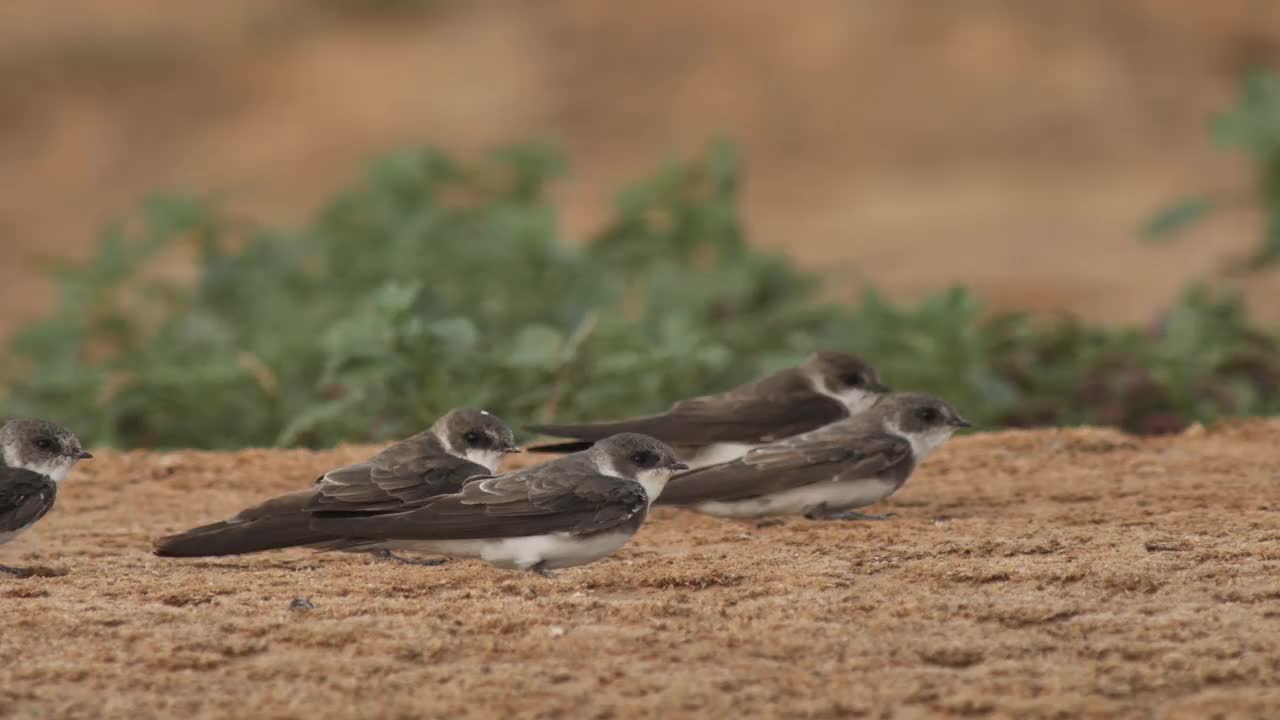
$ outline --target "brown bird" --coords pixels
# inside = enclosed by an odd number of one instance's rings
[[[367,512],[388,511],[420,504],[428,498],[458,492],[469,479],[494,474],[504,453],[520,452],[510,428],[496,416],[483,410],[464,408],[451,410],[425,431],[390,446],[367,461],[331,470],[320,476],[309,489],[278,497],[246,510],[231,519],[163,538],[157,543],[156,555],[176,557],[239,554],[279,548],[330,543],[339,538],[311,527],[312,514],[316,509],[358,506]],[[413,561],[382,552],[383,557],[412,564],[438,564],[442,561]]]
[[[684,468],[667,445],[646,436],[625,434],[604,439],[591,449],[530,468],[502,475],[473,478],[454,493],[417,498],[394,505],[328,496],[323,489],[300,507],[290,501],[285,512],[291,517],[302,517],[310,542],[338,550],[403,549],[481,559],[502,568],[530,570],[546,575],[552,570],[593,562],[619,549],[640,528],[649,508],[673,472]],[[196,542],[204,528],[163,544],[160,554],[192,556],[231,554],[267,549],[267,544],[211,545]],[[249,511],[259,518],[271,516],[270,502]]]
[[[80,460],[92,458],[72,432],[54,422],[36,419],[14,419],[0,428],[0,455],[4,459],[0,469],[0,545],[8,543],[29,529],[53,508],[59,485]],[[25,571],[1,565],[0,572],[24,576]]]
[[[898,490],[930,452],[948,440],[957,429],[971,426],[950,404],[928,395],[915,393],[894,393],[883,398],[870,410],[858,416],[751,450],[738,460],[679,475],[670,482],[661,499],[662,504],[682,506],[712,515],[741,518],[803,513],[812,519],[884,519],[889,516],[858,513],[853,509],[879,502]]]
[[[676,402],[667,412],[655,415],[600,423],[532,425],[530,430],[549,435],[576,438],[568,442],[546,444],[528,448],[533,452],[575,452],[604,437],[625,431],[650,435],[674,447],[680,459],[696,469],[734,460],[755,447],[812,430],[854,416],[868,409],[889,390],[880,380],[874,368],[857,356],[841,352],[824,351],[813,354],[798,367],[788,368],[724,392]]]

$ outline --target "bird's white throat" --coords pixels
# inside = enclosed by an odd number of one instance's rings
[[[658,498],[673,474],[671,470],[662,468],[638,472],[634,480],[643,487],[650,505]],[[595,464],[598,472],[603,475],[627,479],[607,457],[598,457]]]
[[[447,433],[433,429],[432,431],[446,452],[451,455],[485,467],[491,473],[497,473],[501,461],[502,453],[496,450],[469,448],[461,451],[451,443]]]
[[[894,422],[886,420],[884,426],[886,432],[906,439],[911,445],[914,458],[917,463],[922,462],[926,456],[949,439],[955,431],[955,427],[943,426],[932,428],[923,432],[905,432]]]
[[[815,378],[812,383],[815,391],[833,399],[845,406],[850,416],[857,415],[870,409],[878,400],[880,395],[857,388],[850,388],[840,391],[831,391],[823,380]]]
[[[41,462],[33,462],[11,465],[17,467],[49,477],[54,483],[61,483],[67,476],[75,464],[76,459],[63,459],[62,458]],[[5,464],[10,464],[7,455]]]
[[[487,468],[490,473],[496,473],[501,462],[502,453],[493,450],[467,449],[464,454],[465,458],[470,461],[483,466]]]
[[[46,460],[34,462],[24,462],[20,458],[16,445],[12,443],[7,443],[3,446],[2,455],[5,466],[27,470],[48,477],[56,483],[60,483],[68,474],[77,462],[78,458],[66,456],[56,456]]]
[[[665,469],[654,469],[645,471],[638,473],[636,480],[643,486],[647,496],[650,506],[659,497],[673,473],[669,470]]]

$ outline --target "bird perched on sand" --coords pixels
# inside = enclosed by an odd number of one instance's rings
[[[671,445],[693,470],[734,460],[757,446],[806,432],[863,413],[888,391],[873,367],[858,357],[844,352],[823,351],[812,354],[798,367],[788,368],[724,392],[680,401],[664,413],[609,422],[533,425],[532,431],[576,440],[530,447],[531,452],[573,452],[589,447],[591,443],[615,433],[632,432],[650,435]]]
[[[971,426],[950,404],[928,395],[915,393],[894,393],[882,398],[869,412],[751,450],[738,460],[680,475],[670,483],[659,503],[686,507],[709,514],[727,517],[756,517],[802,513],[812,519],[884,519],[889,516],[864,514],[853,509],[881,501],[898,490],[930,452],[948,440],[957,429]]]
[[[246,510],[231,519],[162,539],[157,548],[157,555],[212,555],[235,554],[325,542],[333,538],[310,527],[311,510],[326,505],[360,506],[367,511],[385,511],[414,506],[427,498],[458,492],[465,482],[475,477],[495,474],[503,454],[521,451],[510,428],[492,412],[460,407],[439,418],[429,429],[390,446],[364,462],[331,470],[318,477],[311,488],[278,497]],[[381,556],[408,564],[437,564],[441,561],[413,561],[382,551]]]
[[[300,508],[291,501],[284,512],[292,522],[306,529],[293,537],[331,550],[404,549],[484,560],[496,566],[548,574],[553,570],[593,562],[619,549],[638,530],[672,473],[685,468],[668,446],[650,437],[634,434],[622,434],[601,440],[588,450],[508,474],[475,478],[451,494],[416,498],[394,505],[329,495],[323,487]],[[257,543],[247,525],[272,521],[281,498],[253,508],[232,519],[162,540],[157,553],[168,556],[200,556],[242,553],[300,543],[279,541],[279,535]],[[226,542],[228,534],[240,535],[238,542]]]
[[[30,528],[51,510],[55,502],[59,485],[78,462],[93,456],[82,448],[80,440],[69,430],[54,422],[36,419],[13,419],[0,428],[0,453],[4,461],[0,469],[0,545],[8,543]],[[0,571],[17,575],[25,574],[23,570],[0,565]]]

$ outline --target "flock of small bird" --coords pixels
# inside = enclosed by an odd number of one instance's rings
[[[414,560],[394,553],[402,551],[484,560],[499,567],[543,573],[600,560],[623,546],[640,528],[653,504],[674,505],[717,516],[743,518],[798,514],[817,520],[880,520],[888,518],[856,511],[892,495],[931,451],[969,424],[950,404],[925,394],[890,392],[869,364],[844,352],[817,352],[803,363],[725,392],[682,401],[658,415],[602,423],[532,426],[532,430],[569,441],[531,447],[530,451],[565,454],[553,461],[507,473],[497,472],[503,455],[521,451],[510,428],[490,412],[466,408],[449,411],[427,430],[390,446],[367,461],[326,471],[307,488],[265,501],[228,519],[157,540],[155,553],[167,557],[199,557],[242,554],[291,547],[374,553],[404,563],[435,565],[445,560]],[[27,530],[52,509],[59,485],[78,461],[92,457],[71,431],[46,420],[18,419],[0,427],[0,546]],[[22,575],[22,571],[0,565],[0,570]]]

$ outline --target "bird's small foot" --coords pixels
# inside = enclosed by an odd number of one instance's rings
[[[401,564],[428,567],[440,566],[446,564],[448,560],[435,558],[431,559],[416,559],[403,557],[395,554],[388,550],[383,549],[375,551],[375,555],[381,559],[388,560]]]
[[[806,518],[812,520],[863,520],[884,521],[893,517],[894,513],[878,514],[862,513],[854,510],[838,511],[830,510],[823,504],[805,513]]]
[[[888,520],[895,516],[893,513],[878,514],[855,512],[857,511],[847,511],[840,513],[835,513],[830,516],[830,519],[841,520],[859,520],[882,521]]]
[[[20,578],[26,578],[31,576],[32,574],[30,570],[21,568],[17,568],[0,565],[0,573],[8,574]]]
[[[545,578],[554,578],[556,573],[546,568],[544,562],[540,562],[528,568],[530,571],[539,575]]]

